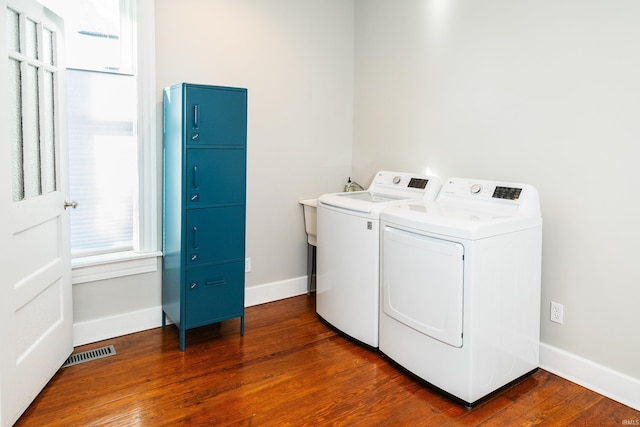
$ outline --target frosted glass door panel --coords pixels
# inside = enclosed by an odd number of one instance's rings
[[[7,25],[8,81],[10,110],[9,121],[9,135],[11,147],[12,181],[13,202],[18,202],[58,190],[57,150],[56,117],[56,83],[57,72],[54,47],[56,34],[39,23],[30,19],[21,19],[20,14],[11,8],[6,8]]]
[[[9,59],[9,101],[10,105],[9,112],[10,116],[9,121],[9,136],[11,145],[12,169],[12,183],[13,201],[18,201],[23,200],[25,196],[24,183],[24,153],[22,127],[22,102],[21,79],[21,73],[20,62],[12,59]]]
[[[39,113],[40,109],[39,99],[38,68],[28,64],[25,89],[27,96],[27,110],[22,113],[29,120],[23,120],[23,126],[26,127],[25,133],[28,137],[27,144],[29,148],[28,167],[30,174],[28,195],[32,197],[42,194],[41,175],[40,127]]]
[[[31,20],[27,19],[26,22],[26,44],[25,42],[26,49],[26,53],[29,58],[35,59],[39,59],[38,52],[38,27],[37,23]]]
[[[7,9],[6,17],[7,19],[7,35],[8,39],[7,46],[10,51],[20,52],[20,36],[19,15],[14,11],[10,9]]]
[[[43,35],[43,48],[42,52],[43,58],[44,63],[51,66],[56,65],[54,61],[55,56],[53,51],[54,41],[54,34],[50,31],[44,28]]]
[[[45,178],[45,191],[49,193],[57,190],[56,168],[55,139],[55,76],[53,72],[47,71],[44,73],[43,90],[43,120],[44,118],[42,141],[46,162],[44,169],[46,173]]]

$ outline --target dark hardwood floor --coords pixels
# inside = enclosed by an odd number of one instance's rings
[[[640,417],[639,412],[545,371],[540,370],[470,410],[435,393],[393,367],[376,353],[348,341],[319,321],[314,311],[314,297],[306,295],[248,308],[246,312],[246,334],[240,338],[238,319],[187,331],[186,352],[178,351],[178,330],[173,326],[145,331],[77,348],[76,352],[113,344],[118,354],[61,369],[18,421],[16,426],[160,426],[164,425],[215,426],[235,425],[246,426],[354,425],[362,426],[470,426],[591,425],[595,426],[636,425]]]

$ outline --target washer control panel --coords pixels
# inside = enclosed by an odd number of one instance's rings
[[[374,178],[367,191],[376,193],[393,195],[402,197],[433,200],[438,193],[441,187],[441,182],[437,177],[410,173],[385,171],[379,171]]]
[[[408,187],[410,188],[425,189],[429,181],[428,179],[412,177],[409,182]]]
[[[370,190],[374,187],[384,188],[385,187],[395,187],[410,188],[425,189],[431,177],[408,173],[396,172],[381,171],[376,174],[369,189]]]

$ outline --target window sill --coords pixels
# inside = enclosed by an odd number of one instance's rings
[[[77,258],[72,260],[72,284],[78,284],[144,273],[154,272],[158,270],[157,265],[157,258],[163,255],[161,252],[138,253],[130,251],[124,252],[107,254],[87,257]]]

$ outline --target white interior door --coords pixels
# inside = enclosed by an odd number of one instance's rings
[[[63,206],[67,195],[65,109],[62,100],[66,90],[64,86],[64,69],[60,60],[64,44],[62,20],[33,0],[0,0],[4,10],[0,40],[6,56],[0,66],[1,112],[0,165],[0,238],[2,266],[0,298],[0,424],[4,426],[13,424],[60,367],[72,351],[72,325],[71,278],[68,229],[68,215]]]

